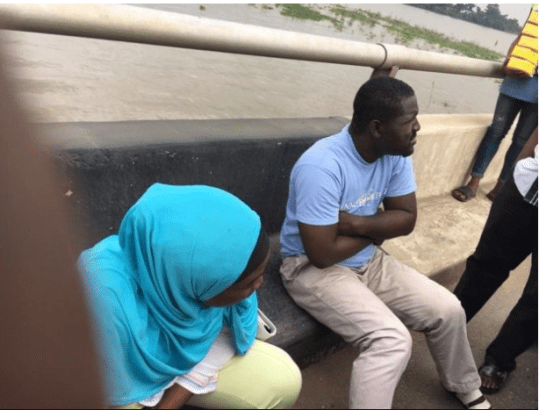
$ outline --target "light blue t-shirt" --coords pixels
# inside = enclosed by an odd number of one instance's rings
[[[358,154],[346,125],[341,132],[332,136],[319,140],[302,155],[293,167],[291,174],[286,216],[280,235],[281,252],[284,257],[305,254],[298,227],[298,222],[310,225],[324,226],[336,224],[339,219],[339,212],[344,211],[357,215],[374,215],[385,197],[396,197],[413,193],[416,189],[412,162],[410,157],[386,155],[372,163],[368,163]],[[370,244],[351,257],[339,263],[349,267],[359,267],[368,263],[374,254],[374,245]]]

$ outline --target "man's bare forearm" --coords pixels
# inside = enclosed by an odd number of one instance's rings
[[[323,269],[340,262],[352,256],[373,242],[370,238],[355,237],[342,235],[337,234],[337,225],[327,226],[312,226],[299,223],[300,233],[306,254],[312,264],[319,269]]]
[[[311,263],[318,268],[325,268],[349,258],[357,253],[370,244],[380,245],[383,240],[409,234],[414,229],[417,211],[415,192],[398,197],[387,197],[383,203],[385,210],[381,210],[372,216],[357,216],[343,212],[339,212],[339,222],[333,225],[323,226],[315,226],[299,223],[299,229],[306,253]]]
[[[354,237],[350,236],[339,235],[335,240],[331,249],[330,249],[324,254],[325,259],[320,262],[323,267],[328,267],[338,263],[354,255],[367,246],[373,243],[373,239],[358,236]],[[311,263],[312,261],[310,257]]]
[[[396,237],[407,235],[413,231],[415,224],[416,218],[415,214],[404,210],[385,210],[371,216],[359,216],[353,215],[343,212],[339,212],[339,218],[338,231],[340,235],[366,237],[374,240],[389,239]]]

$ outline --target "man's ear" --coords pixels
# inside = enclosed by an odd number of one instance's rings
[[[374,119],[376,120],[372,120],[369,124],[369,130],[371,134],[372,135],[376,138],[380,138],[383,125],[382,125],[381,121]]]

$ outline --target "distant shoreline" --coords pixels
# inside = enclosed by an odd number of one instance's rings
[[[456,40],[438,32],[417,26],[413,26],[401,20],[383,16],[379,13],[374,13],[361,8],[361,3],[354,4],[354,11],[342,5],[322,4],[250,4],[250,6],[266,10],[279,10],[281,15],[296,19],[317,21],[326,21],[332,24],[335,30],[340,31],[355,24],[361,26],[360,30],[368,30],[378,26],[383,30],[385,35],[391,36],[396,44],[400,44],[415,48],[435,50],[439,52],[446,52],[451,51],[455,54],[475,58],[493,61],[501,61],[505,56],[497,52],[478,45],[472,42]],[[369,40],[377,41],[376,34],[367,31],[366,35]]]
[[[501,14],[498,5],[494,4],[487,5],[486,11],[481,10],[479,7],[471,3],[465,4],[443,4],[439,3],[435,4],[416,3],[406,4],[405,5],[422,9],[431,12],[485,27],[511,34],[519,34],[522,28],[517,19],[508,19],[507,16]]]

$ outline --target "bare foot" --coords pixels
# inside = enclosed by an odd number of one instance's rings
[[[486,195],[489,200],[494,201],[500,189],[503,185],[503,181],[498,180],[496,184],[492,190]]]
[[[497,388],[497,385],[492,378],[489,377],[484,375],[481,375],[481,380],[482,384],[481,387],[482,389],[493,390]]]

